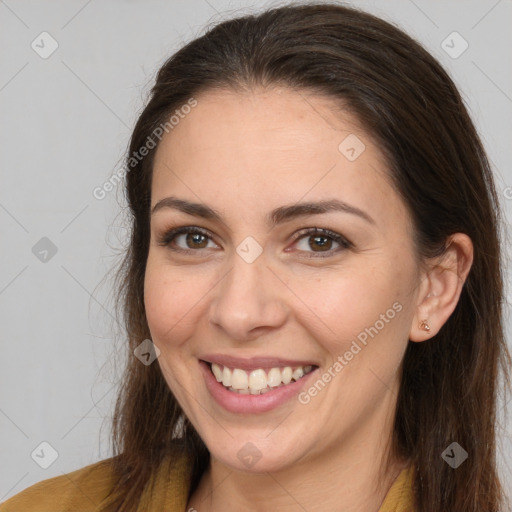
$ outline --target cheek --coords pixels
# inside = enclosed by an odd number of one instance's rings
[[[348,268],[330,271],[314,277],[296,280],[293,285],[294,290],[298,298],[302,300],[316,316],[318,321],[322,320],[335,332],[345,332],[351,326],[364,324],[370,318],[376,317],[393,304],[393,299],[397,294],[396,286],[392,282],[392,278],[361,265]]]
[[[353,340],[358,343],[365,355],[356,359],[363,361],[367,357],[396,356],[395,351],[400,354],[407,339],[410,312],[406,309],[407,301],[406,290],[410,287],[412,273],[406,263],[397,270],[397,265],[380,262],[379,266],[357,265],[309,278],[295,281],[293,288],[296,294],[302,301],[304,314],[302,322],[333,359],[351,349]],[[375,350],[368,350],[371,344]]]
[[[180,340],[186,339],[187,335],[196,323],[196,318],[201,305],[200,298],[208,293],[203,280],[198,277],[185,278],[182,269],[171,269],[167,266],[151,263],[148,259],[144,285],[144,300],[147,320],[154,341],[158,344],[180,343]]]

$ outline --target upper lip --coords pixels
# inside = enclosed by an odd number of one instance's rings
[[[225,354],[208,354],[199,358],[208,363],[214,363],[234,369],[235,368],[246,370],[264,369],[268,369],[276,367],[295,367],[312,365],[310,366],[318,366],[315,362],[306,360],[301,360],[303,361],[275,357],[263,356],[257,356],[249,358],[240,358]]]

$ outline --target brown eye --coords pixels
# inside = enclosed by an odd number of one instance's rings
[[[190,227],[180,227],[166,232],[158,241],[159,245],[168,246],[171,250],[187,252],[193,252],[202,249],[208,248],[208,244],[211,240],[213,242],[209,233],[198,228]]]
[[[298,246],[299,252],[309,253],[307,257],[328,257],[352,247],[354,245],[343,236],[333,231],[319,228],[307,228],[301,231],[296,235],[294,245]],[[187,254],[200,253],[202,249],[217,247],[212,238],[209,232],[197,227],[186,226],[169,230],[158,241],[159,245],[169,247],[170,250]],[[210,241],[214,246],[207,247]],[[333,248],[333,244],[339,245]]]
[[[327,257],[349,248],[353,247],[353,244],[340,234],[326,229],[316,228],[309,228],[298,233],[295,245],[297,245],[300,251],[303,252],[310,253],[312,257]],[[316,256],[315,253],[325,253],[325,255],[321,255]],[[333,248],[333,243],[339,246]]]
[[[200,233],[194,233],[190,234],[190,233],[183,236],[185,236],[185,240],[188,247],[189,248],[205,248],[208,242],[206,236]]]
[[[320,251],[329,251],[332,246],[332,244],[333,240],[326,236],[312,236],[314,237],[309,237],[309,247],[312,249],[319,248]]]

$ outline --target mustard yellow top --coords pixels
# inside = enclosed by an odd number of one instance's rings
[[[106,502],[102,502],[113,485],[113,476],[109,463],[111,459],[105,459],[72,472],[42,481],[27,488],[0,505],[0,512],[98,512]],[[137,512],[186,512],[189,488],[189,479],[192,469],[191,460],[182,456],[172,470],[168,465],[169,459],[165,459],[144,490]],[[411,467],[403,469],[393,484],[378,512],[414,512],[412,487],[413,481],[413,472]],[[150,490],[152,482],[155,486]]]

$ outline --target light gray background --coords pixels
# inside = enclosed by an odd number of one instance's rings
[[[229,16],[275,4],[271,2],[230,2],[223,0],[163,1],[85,1],[0,0],[0,41],[3,52],[0,73],[1,143],[0,220],[0,300],[1,344],[0,373],[0,502],[40,480],[65,473],[110,456],[109,421],[116,392],[116,376],[123,364],[113,357],[115,330],[111,317],[110,280],[101,281],[118,259],[125,237],[119,187],[103,200],[94,199],[92,191],[120,169],[130,133],[159,65],[185,42],[201,34],[205,26]],[[508,220],[512,212],[511,136],[512,128],[512,4],[510,0],[464,1],[391,0],[378,2],[361,1],[356,4],[397,24],[426,45],[451,74],[465,98],[489,153]],[[45,30],[58,42],[58,48],[47,60],[40,57],[30,45]],[[455,30],[470,44],[467,50],[455,60],[440,45]],[[30,457],[46,441],[58,452],[58,458],[45,470]],[[57,253],[44,263],[33,254],[32,247],[45,236],[57,247]],[[511,429],[508,421],[508,434],[503,436],[505,457],[512,460]],[[502,472],[512,497],[512,470],[502,459]],[[43,446],[45,457],[52,452]]]

